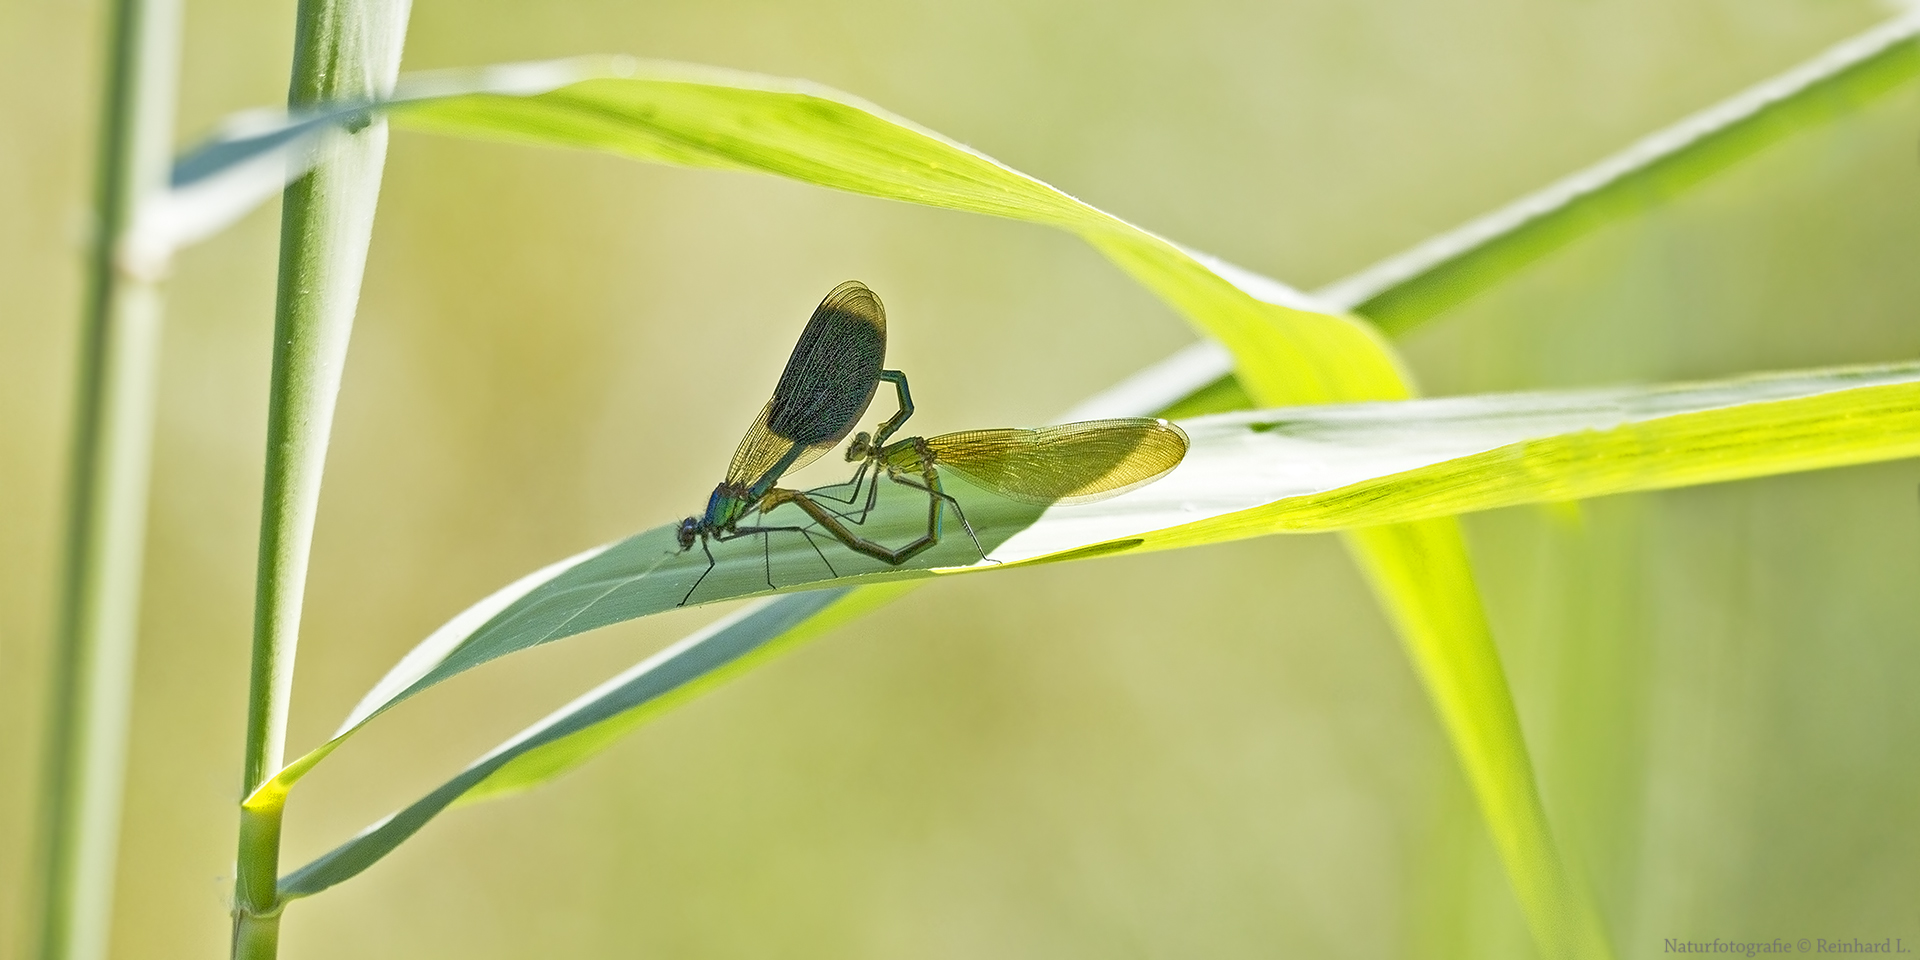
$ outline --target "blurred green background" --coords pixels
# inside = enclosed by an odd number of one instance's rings
[[[942,581],[664,717],[585,769],[540,792],[449,814],[364,877],[288,911],[285,957],[1529,957],[1533,950],[1479,818],[1415,677],[1337,540],[1315,535]],[[1039,228],[855,198],[768,179],[396,134],[317,532],[289,746],[313,746],[400,653],[465,604],[539,564],[700,508],[817,298],[840,279],[865,279],[890,308],[893,362],[913,375],[921,432],[1039,422],[1192,339],[1179,318],[1074,239]],[[416,2],[405,67],[419,69],[607,50],[808,77],[866,97],[1158,232],[1306,288],[1332,280],[1559,176],[1877,22],[1890,8],[1861,0],[1413,0],[1310,4],[611,3]],[[1471,517],[1466,526],[1555,825],[1626,958],[1661,954],[1663,938],[1920,938],[1920,469],[1898,463]],[[1652,214],[1603,229],[1402,341],[1416,377],[1437,394],[1698,378],[1920,355],[1920,83],[1832,125],[1799,135]],[[170,291],[115,957],[214,958],[226,950],[277,228],[271,209],[180,259]],[[0,567],[0,957],[18,957],[52,597],[99,55],[99,2],[8,0],[0,25]],[[416,699],[348,747],[294,794],[285,859],[296,865],[431,786],[502,737],[719,612],[702,608],[649,619],[513,657]],[[179,131],[191,140],[227,112],[284,98],[292,3],[190,3]]]

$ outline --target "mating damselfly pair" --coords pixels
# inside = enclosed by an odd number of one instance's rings
[[[1117,495],[1162,478],[1181,462],[1189,448],[1186,434],[1168,421],[1146,418],[1095,420],[1041,427],[971,430],[926,437],[893,438],[915,410],[905,374],[884,368],[887,320],[879,297],[859,281],[837,285],[813,312],[770,398],[736,450],[724,481],[714,489],[703,515],[685,518],[677,533],[681,552],[700,544],[709,564],[680,601],[685,605],[715,566],[709,542],[788,532],[803,536],[832,573],[833,565],[814,538],[822,534],[861,554],[897,567],[940,541],[945,513],[951,510],[983,560],[990,559],[959,503],[942,485],[940,471],[946,468],[1000,497],[1033,505],[1085,503]],[[808,465],[849,437],[883,382],[894,386],[899,409],[872,432],[856,434],[845,456],[859,466],[849,482],[801,491],[777,486],[784,474]],[[878,506],[881,480],[927,495],[925,532],[895,547],[864,536],[863,528]],[[790,503],[812,522],[806,525],[746,523]],[[764,565],[769,588],[774,586],[770,553]]]

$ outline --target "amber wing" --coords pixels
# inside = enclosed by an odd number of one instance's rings
[[[1111,497],[1162,478],[1183,460],[1190,443],[1181,428],[1162,419],[1132,418],[1079,422],[1031,429],[1014,428],[967,431],[931,437],[926,442],[938,468],[950,469],[1007,498],[1035,504],[1084,503]]]

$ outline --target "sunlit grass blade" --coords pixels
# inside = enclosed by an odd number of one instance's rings
[[[839,91],[801,81],[681,64],[598,57],[433,73],[406,78],[391,100],[376,105],[341,103],[320,112],[342,124],[383,108],[402,126],[464,136],[613,152],[637,159],[687,166],[756,171],[857,193],[1056,226],[1087,238],[1237,353],[1259,358],[1292,402],[1391,398],[1405,395],[1394,359],[1369,328],[1269,279],[1246,291],[1235,282],[1256,275],[1217,269],[1216,261],[1196,259],[1182,248],[949,139]],[[203,191],[220,169],[237,169],[264,150],[286,148],[285,136],[255,126],[248,134],[208,142],[179,165]],[[286,123],[312,126],[312,118],[291,118]],[[599,76],[553,85],[582,74]]]
[[[217,134],[174,162],[168,187],[144,199],[119,241],[121,260],[139,273],[161,275],[178,250],[218,234],[312,168],[327,148],[326,140],[342,131],[364,126],[389,101],[338,100],[290,115],[269,111],[249,111],[229,118]],[[530,93],[553,88],[607,71],[608,58],[580,58],[540,63],[503,65],[460,71],[456,92]],[[446,95],[451,89],[437,74],[421,74],[407,79],[405,96],[428,97]]]
[[[510,794],[543,783],[586,761],[656,713],[779,652],[890,600],[900,585],[860,589],[826,589],[764,601],[725,617],[601,685],[508,741],[417,802],[374,825],[360,835],[282,879],[282,896],[300,897],[319,892],[366,869],[447,807]]]
[[[1835,45],[1808,61],[1655,132],[1602,161],[1302,298],[1275,282],[1189,250],[1202,263],[1263,298],[1318,309],[1352,310],[1395,334],[1408,329],[1595,228],[1623,215],[1656,205],[1794,133],[1844,115],[1920,73],[1920,12],[1896,18]],[[636,62],[619,56],[582,58],[419,73],[404,77],[393,98],[378,104],[350,101],[292,118],[242,114],[175,165],[171,192],[153,197],[125,241],[148,259],[211,235],[278,191],[278,184],[306,169],[307,141],[324,129],[359,122],[372,110],[420,108],[406,124],[535,143],[608,149],[664,162],[782,172],[693,151],[675,157],[664,143],[650,153],[588,129],[526,130],[494,111],[464,111],[441,101],[487,94],[518,96],[552,92],[581,81],[632,72]],[[1051,223],[1078,230],[1099,226],[1074,204],[1043,195],[1037,209],[1010,210],[987,190],[958,201],[953,190],[902,188],[889,193],[855,182],[836,182],[790,170],[795,179],[922,203]],[[671,65],[719,81],[742,77],[858,103],[842,94],[799,82]]]
[[[1396,362],[1370,329],[1274,282],[1251,292],[1181,248],[947,138],[839,91],[800,81],[679,64],[635,61],[626,76],[595,78],[530,96],[475,95],[415,100],[392,107],[397,125],[447,134],[606,151],[641,160],[685,166],[760,172],[856,193],[1055,226],[1078,233],[1246,361],[1250,358],[1292,403],[1404,397]]]
[[[1920,9],[1830,47],[1818,56],[1652,134],[1593,165],[1322,290],[1315,294],[1332,305],[1356,311],[1388,331],[1401,332],[1468,298],[1572,240],[1622,216],[1657,206],[1714,174],[1799,131],[1844,115],[1920,74]]]
[[[1887,22],[1837,44],[1812,59],[1647,136],[1617,154],[1311,293],[1314,302],[1355,312],[1393,335],[1404,333],[1571,242],[1622,217],[1662,205],[1714,174],[1754,155],[1782,139],[1849,114],[1920,73],[1920,11]],[[1175,418],[1257,406],[1233,377],[1233,355],[1213,344],[1194,345],[1129,382],[1120,393],[1146,402],[1114,407],[1110,398],[1064,419],[1155,413]],[[1241,279],[1239,268],[1195,254],[1244,285],[1257,284],[1261,278]]]
[[[1473,591],[1448,525],[1419,521],[1472,510],[1718,481],[1920,455],[1920,363],[1787,374],[1694,385],[1295,408],[1223,415],[1186,422],[1194,449],[1171,477],[1113,500],[1050,512],[1000,542],[1009,559],[1044,562],[1107,548],[1167,549],[1273,533],[1363,528],[1361,536],[1412,539],[1369,557],[1412,560],[1369,567],[1370,575],[1431,605],[1429,613],[1403,626],[1446,722],[1482,740],[1512,737],[1518,730],[1497,664],[1449,662],[1490,653],[1492,645],[1457,642],[1485,622],[1476,610],[1460,615],[1457,597]],[[786,648],[891,598],[864,588],[785,597],[735,616],[651,658],[492,751],[436,791],[286,878],[290,896],[313,893],[371,865],[449,804],[522,790],[575,767],[673,700],[740,668],[741,659]],[[507,653],[671,606],[673,590],[648,592],[640,582],[660,571],[657,554],[631,546],[662,531],[570,559],[510,587],[454,620],[394,669],[327,750],[367,720],[425,687]],[[1515,879],[1552,911],[1584,910],[1554,858],[1536,798],[1510,785],[1531,781],[1530,769],[1499,769],[1497,763],[1527,763],[1518,742],[1469,756],[1468,777],[1501,804],[1489,816],[1497,844],[1534,873]],[[835,588],[869,578],[935,575],[931,567],[833,580]],[[1012,565],[975,564],[941,572],[1005,570]],[[777,562],[803,558],[798,545],[775,555]],[[1213,514],[1193,521],[1188,505]]]
[[[1451,740],[1541,952],[1547,957],[1601,957],[1610,953],[1603,924],[1578,878],[1570,874],[1558,849],[1535,783],[1534,768],[1471,571],[1459,525],[1451,516],[1363,528],[1349,533],[1349,546],[1378,594],[1396,599],[1386,607]]]

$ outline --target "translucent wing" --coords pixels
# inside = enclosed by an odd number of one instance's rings
[[[1162,419],[1131,418],[1080,422],[1029,429],[1019,428],[966,431],[933,437],[925,440],[937,467],[952,470],[1005,497],[1034,504],[1083,503],[1108,498],[1157,480],[1180,463],[1190,446],[1182,429]]]
[[[726,476],[727,484],[751,486],[777,467],[783,472],[818,458],[825,450],[801,449],[798,454],[784,466],[779,465],[800,446],[791,440],[776,436],[767,428],[772,405],[768,402],[762,409],[736,449]]]
[[[808,464],[845,438],[864,414],[875,392],[883,365],[886,341],[884,308],[876,295],[860,281],[848,281],[835,288],[818,306],[801,335],[770,400],[738,446],[727,475],[727,483],[753,486]]]

